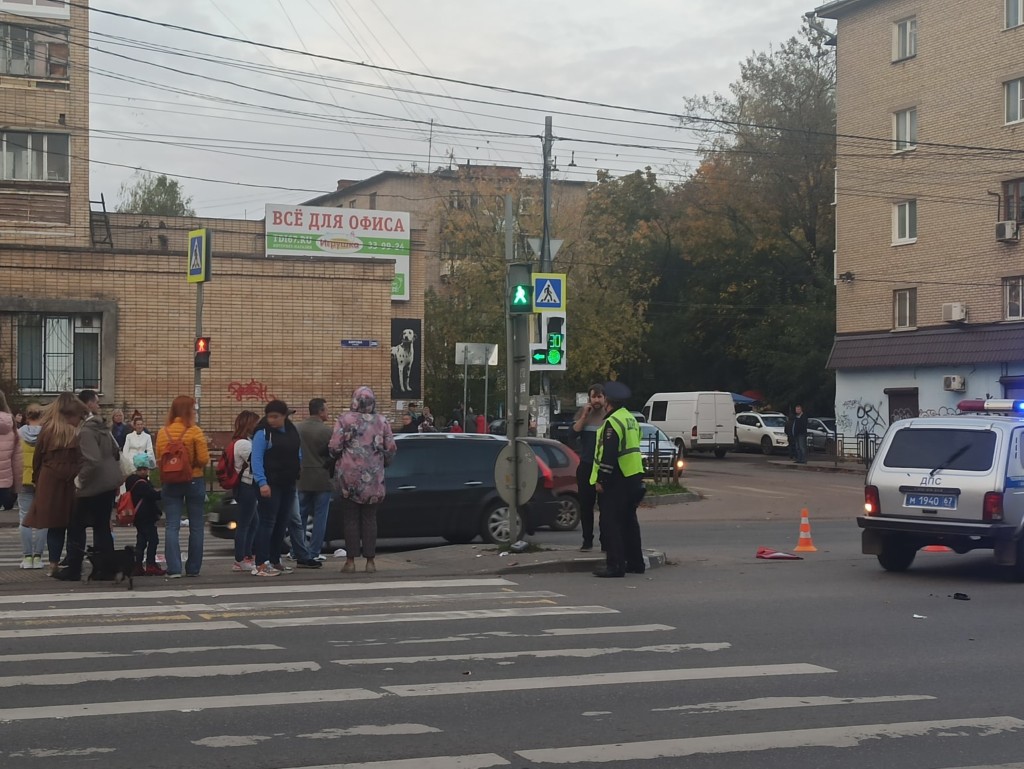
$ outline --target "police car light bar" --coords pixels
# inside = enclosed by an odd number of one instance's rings
[[[964,400],[959,402],[958,406],[959,412],[994,412],[1017,413],[1024,413],[1024,400],[998,399],[976,400]]]

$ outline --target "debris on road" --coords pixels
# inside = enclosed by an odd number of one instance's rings
[[[772,560],[803,560],[802,557],[794,554],[778,551],[763,546],[758,548],[755,556],[757,559]]]

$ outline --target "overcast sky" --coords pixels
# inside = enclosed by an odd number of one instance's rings
[[[672,113],[683,112],[685,97],[725,91],[738,76],[740,60],[796,34],[803,14],[818,4],[797,0],[518,0],[502,3],[485,0],[182,0],[141,4],[134,0],[93,0],[91,54],[92,196],[116,200],[120,184],[138,167],[179,175],[286,188],[277,190],[181,178],[201,216],[260,218],[266,202],[294,203],[335,188],[338,178],[361,179],[387,169],[425,170],[455,162],[511,164],[538,175],[544,115],[553,114],[559,177],[591,180],[599,167],[620,175],[650,164],[668,179],[677,178],[694,159],[694,137],[674,128],[671,118],[511,94],[237,44],[106,15],[96,9],[143,15],[149,19],[359,62],[517,90]],[[179,55],[152,50],[153,45],[177,49]]]

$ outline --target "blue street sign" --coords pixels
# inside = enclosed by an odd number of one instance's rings
[[[346,348],[377,348],[380,346],[378,340],[358,339],[345,339],[341,341],[341,347]]]
[[[566,275],[559,273],[534,273],[532,276],[534,291],[533,307],[535,312],[563,312],[565,308],[565,295]]]

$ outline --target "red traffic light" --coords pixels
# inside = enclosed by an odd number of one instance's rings
[[[210,337],[205,336],[195,338],[194,351],[194,365],[196,369],[209,368],[210,362]]]
[[[198,337],[195,341],[195,353],[208,353],[209,349],[210,337]]]

